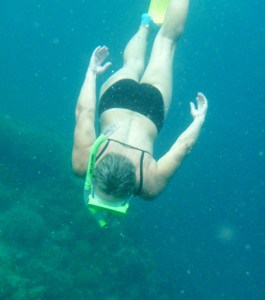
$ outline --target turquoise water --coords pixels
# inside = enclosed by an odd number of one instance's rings
[[[91,53],[97,45],[107,45],[110,51],[111,69],[99,79],[99,84],[122,65],[121,54],[126,43],[138,26],[141,13],[147,10],[148,1],[117,0],[113,1],[28,1],[2,1],[0,5],[0,60],[1,146],[0,173],[1,210],[0,225],[0,299],[138,299],[262,299],[264,294],[264,158],[265,144],[264,108],[265,26],[263,19],[265,5],[263,1],[225,1],[213,3],[192,1],[184,34],[179,43],[175,59],[173,100],[169,117],[156,143],[156,158],[162,156],[190,122],[188,102],[201,90],[209,99],[209,112],[199,142],[170,183],[167,189],[155,202],[148,203],[135,199],[130,216],[114,229],[101,232],[87,214],[82,202],[82,182],[71,176],[70,163],[71,145],[73,133],[75,104]]]

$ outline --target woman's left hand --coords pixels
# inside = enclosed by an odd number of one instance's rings
[[[197,109],[195,108],[195,104],[192,102],[190,102],[190,104],[191,114],[194,119],[200,117],[204,119],[206,115],[208,107],[208,102],[206,98],[202,93],[198,93],[196,99],[197,105]]]

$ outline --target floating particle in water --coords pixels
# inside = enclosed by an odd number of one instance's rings
[[[223,243],[227,243],[231,242],[235,239],[236,235],[236,231],[234,227],[230,225],[224,224],[226,225],[222,225],[217,228],[217,232],[216,236],[217,240],[218,240]]]

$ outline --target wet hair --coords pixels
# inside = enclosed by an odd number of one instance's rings
[[[97,164],[94,171],[93,182],[93,186],[100,189],[100,190],[109,195],[114,196],[119,198],[126,197],[133,193],[135,185],[136,180],[135,175],[135,168],[131,160],[121,155],[113,153],[109,153],[103,157]]]

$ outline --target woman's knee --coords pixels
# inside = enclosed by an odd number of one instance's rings
[[[162,26],[158,34],[159,35],[160,35],[162,39],[166,39],[165,40],[174,44],[176,43],[178,39],[181,35],[183,33],[184,27],[183,25],[180,25],[175,28],[167,28],[166,26],[164,27]]]

